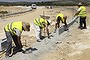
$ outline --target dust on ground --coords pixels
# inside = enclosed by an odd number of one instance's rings
[[[87,29],[83,30],[78,29],[78,25],[77,27],[71,27],[73,30],[68,36],[59,43],[57,43],[55,49],[50,51],[51,52],[46,52],[46,53],[40,56],[40,60],[90,60],[90,54],[89,56],[90,52],[89,54],[90,50],[90,19],[89,15],[90,15],[89,11],[89,7],[87,7],[87,27],[88,25]]]
[[[89,30],[90,27],[88,27],[89,28],[85,30],[81,30],[77,29],[77,27],[72,28],[74,27],[71,28],[74,29],[71,34],[68,34],[70,35],[66,37],[62,42],[63,43],[57,43],[55,49],[56,50],[52,50],[40,56],[40,59],[43,60],[89,60],[90,58],[89,59],[90,55],[89,57],[90,52],[89,54],[90,50],[90,42],[89,44],[90,40],[89,42],[90,37],[89,39],[90,33],[89,35],[90,31],[89,33],[90,28]],[[0,19],[0,26],[1,24],[0,29],[1,29],[0,32],[1,32],[0,35],[2,36],[4,32],[3,29],[4,26],[8,23],[15,21],[26,21],[30,23],[32,27],[30,32],[28,33],[23,33],[21,38],[23,39],[21,40],[24,46],[25,44],[27,47],[31,47],[34,42],[35,44],[36,40],[33,27],[33,20],[38,17],[43,14],[43,10],[45,13],[45,15],[49,15],[50,17],[51,22],[52,20],[52,24],[49,29],[50,29],[50,32],[53,32],[54,31],[54,27],[56,15],[57,15],[59,11],[64,14],[68,16],[68,19],[66,20],[70,20],[73,16],[75,12],[75,11],[71,9],[73,8],[77,9],[77,7],[67,6],[65,7],[61,7],[50,9],[42,8],[44,9],[39,9],[25,13],[12,16],[6,17],[4,19]],[[90,9],[88,6],[87,9],[87,14],[88,12],[87,16],[88,14],[87,19],[87,26],[89,26],[90,22],[90,20],[88,19],[90,19],[89,15],[90,15],[89,11],[90,13],[89,9]],[[16,8],[17,10],[14,9],[12,10],[15,11],[13,10],[17,11],[18,13],[17,9],[18,10],[18,8]],[[21,9],[19,9],[19,10],[23,10]],[[12,8],[11,6],[10,8]]]

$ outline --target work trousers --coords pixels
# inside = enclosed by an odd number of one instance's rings
[[[57,23],[55,25],[55,31],[53,32],[56,32],[56,29],[60,27],[60,21],[64,24],[64,29],[65,31],[68,30],[68,27],[65,19],[64,22],[62,20],[57,20]]]
[[[6,32],[5,30],[5,33],[7,38],[7,42],[6,47],[7,45],[6,52],[6,56],[10,56],[8,55],[11,54],[12,44],[12,37],[10,33],[11,32]]]
[[[13,35],[12,37],[14,42],[16,46],[15,50],[16,48],[16,52],[21,51],[23,46],[22,45],[20,38],[21,38],[20,36],[18,40],[16,35]]]
[[[8,55],[11,54],[12,44],[12,40],[13,40],[16,46],[16,49],[17,51],[22,50],[22,46],[23,47],[20,40],[18,40],[16,35],[13,35],[9,32],[5,31],[5,32],[7,39],[7,45],[6,56],[10,56]]]
[[[41,32],[41,28],[38,26],[34,24],[35,31],[35,35],[37,40],[42,40],[40,38],[42,37]]]
[[[86,28],[86,17],[80,17],[80,28]],[[83,25],[84,25],[84,26],[83,27]]]

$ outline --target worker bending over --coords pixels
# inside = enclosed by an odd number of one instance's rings
[[[48,39],[49,37],[49,28],[48,30],[49,22],[48,21],[42,18],[36,18],[34,21],[35,30],[35,34],[37,39],[37,42],[41,42],[42,38],[41,32],[44,27],[47,33]]]
[[[23,51],[22,46],[23,48],[21,41],[20,42],[21,38],[21,35],[22,31],[30,31],[30,24],[27,22],[14,22],[7,24],[4,28],[4,29],[7,39],[7,43],[9,44],[7,44],[6,57],[10,57],[11,56],[12,44],[12,40],[13,40],[16,46],[16,48],[15,48],[17,52],[19,51]]]
[[[54,32],[56,32],[57,28],[61,27],[60,26],[60,21],[65,24],[64,29],[66,32],[68,30],[66,21],[67,17],[68,16],[64,16],[64,14],[63,14],[59,12],[59,13],[56,17],[55,30]]]

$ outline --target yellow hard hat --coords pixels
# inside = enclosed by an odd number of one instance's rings
[[[27,22],[23,22],[23,27],[25,31],[30,31],[30,24]]]

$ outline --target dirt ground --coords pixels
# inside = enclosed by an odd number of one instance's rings
[[[57,43],[56,44],[54,50],[49,51],[51,52],[47,52],[39,57],[41,58],[39,59],[44,60],[89,60],[90,58],[90,54],[89,56],[90,52],[89,54],[90,50],[90,44],[89,39],[90,41],[89,35],[90,37],[89,31],[90,27],[89,26],[87,30],[78,30],[77,27],[73,27],[71,28],[75,30],[71,31],[73,32],[69,34],[66,38],[61,41],[63,42]]]
[[[89,14],[90,11],[88,6],[87,9],[87,26],[88,26],[86,30],[80,30],[76,28],[78,27],[72,27],[70,28],[74,29],[71,34],[68,34],[70,35],[66,37],[62,42],[61,44],[61,42],[56,44],[55,50],[53,50],[42,55],[40,57],[41,60],[90,60],[90,54],[89,56],[90,52],[89,54],[90,50],[90,40],[89,42],[90,38],[89,39],[90,34],[89,32],[90,32],[89,28],[90,29],[89,23],[90,25],[90,19],[89,21],[90,17],[89,18],[90,12]]]
[[[43,54],[38,58],[41,60],[90,60],[89,51],[90,53],[90,37],[89,39],[90,33],[89,35],[90,31],[89,32],[90,28],[90,25],[89,27],[90,21],[90,16],[89,18],[90,12],[89,14],[90,10],[90,7],[87,7],[87,26],[88,26],[86,30],[80,30],[79,31],[78,26],[74,27],[72,26],[71,28],[73,29],[72,33],[69,34],[62,42],[63,43],[57,43],[55,49],[53,50],[48,51],[47,53]],[[61,7],[55,7],[52,9],[48,9],[44,8],[38,9],[25,13],[11,16],[6,17],[2,19],[1,17],[0,20],[0,37],[1,35],[0,39],[4,37],[5,37],[4,30],[3,32],[3,27],[8,23],[15,21],[25,21],[30,23],[31,25],[31,31],[29,32],[23,32],[22,35],[22,40],[21,40],[23,44],[24,45],[28,46],[25,48],[31,47],[33,43],[36,43],[37,42],[35,36],[34,30],[33,21],[35,18],[40,17],[40,15],[43,15],[43,10],[45,14],[46,15],[50,16],[50,19],[48,20],[51,20],[51,25],[49,29],[50,29],[50,32],[53,32],[54,30],[55,18],[59,11],[64,14],[68,17],[67,22],[69,22],[69,21],[73,16],[75,12],[75,10],[73,10],[73,8],[77,10],[77,7],[75,6],[63,6],[65,7],[59,6]],[[13,11],[17,12],[22,10],[22,11],[24,10],[14,7],[7,7],[9,8],[4,7],[3,9],[2,5],[0,8],[2,11],[4,8],[5,11],[5,9],[11,12]],[[11,10],[12,9],[14,10]]]

